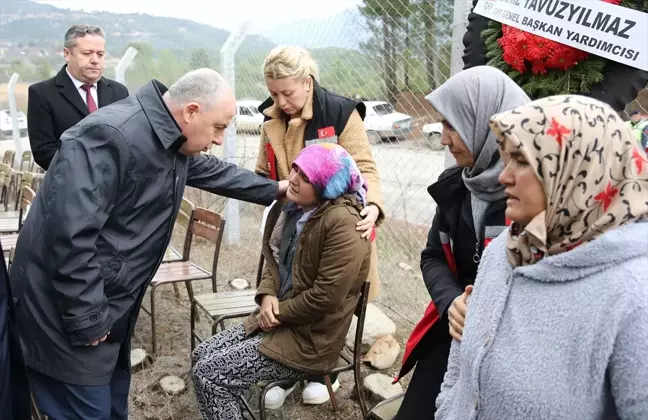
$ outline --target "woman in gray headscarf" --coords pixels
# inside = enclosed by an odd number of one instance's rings
[[[442,173],[437,182],[427,188],[438,207],[428,237],[427,244],[421,255],[421,271],[432,301],[423,318],[415,328],[407,344],[399,379],[416,365],[416,369],[396,419],[401,420],[429,419],[445,373],[452,338],[460,341],[466,312],[466,298],[471,292],[483,248],[506,227],[505,215],[506,201],[504,190],[498,179],[503,167],[495,137],[489,129],[489,120],[493,115],[531,102],[519,86],[499,70],[485,66],[478,66],[458,73],[426,98],[441,116],[443,124],[442,142],[454,156],[457,164]]]

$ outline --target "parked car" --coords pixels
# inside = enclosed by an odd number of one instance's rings
[[[13,124],[10,112],[8,109],[0,110],[0,140],[12,139],[13,135]],[[26,116],[22,111],[18,111],[17,116],[19,133],[20,137],[27,137],[27,120]]]
[[[364,101],[366,108],[366,115],[364,123],[369,139],[370,143],[375,144],[392,137],[401,138],[412,130],[413,120],[411,116],[396,111],[392,105],[387,102],[379,101]]]
[[[443,150],[444,146],[441,143],[441,139],[443,127],[443,124],[439,122],[424,124],[422,131],[425,136],[430,147],[431,147],[435,150]]]
[[[262,102],[257,100],[242,100],[237,102],[237,108],[236,123],[237,131],[243,133],[256,134],[260,134],[264,118],[263,114],[259,112],[258,108]]]

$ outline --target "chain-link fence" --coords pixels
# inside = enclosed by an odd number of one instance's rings
[[[372,0],[332,18],[310,19],[271,31],[248,34],[236,54],[235,74],[236,92],[239,99],[238,134],[236,138],[236,163],[253,170],[259,147],[258,122],[263,120],[256,108],[268,95],[262,72],[263,60],[276,44],[300,45],[307,48],[319,65],[319,81],[322,86],[346,96],[362,99],[368,108],[365,124],[379,172],[387,217],[378,234],[379,266],[383,287],[379,300],[381,305],[410,322],[416,322],[430,298],[420,277],[419,258],[436,207],[427,192],[427,186],[435,181],[444,166],[444,155],[439,142],[440,127],[435,122],[434,111],[423,98],[449,77],[453,4],[447,0],[409,2]],[[240,248],[258,250],[261,213],[256,207],[243,205],[241,209],[241,226],[254,227],[248,231],[242,227]]]
[[[237,134],[231,141],[235,143],[234,152],[226,157],[222,148],[213,149],[214,154],[227,158],[248,169],[254,169],[260,140],[258,125],[262,119],[256,108],[268,95],[262,75],[262,60],[278,44],[300,45],[308,49],[319,65],[321,85],[340,94],[362,99],[368,107],[365,124],[379,171],[387,218],[379,231],[378,240],[380,271],[383,287],[378,303],[406,323],[416,323],[429,299],[421,278],[419,259],[436,206],[426,190],[444,168],[444,153],[440,146],[440,127],[435,122],[435,113],[423,97],[449,78],[451,61],[454,0],[363,0],[359,5],[333,17],[306,20],[264,31],[249,30],[235,55],[234,75],[238,103]],[[219,51],[203,46],[183,50],[175,49],[143,39],[139,42],[129,42],[139,52],[126,71],[126,83],[132,92],[154,77],[168,86],[188,70],[203,67],[222,68]],[[236,277],[254,279],[260,248],[262,207],[240,203],[239,207],[240,225],[237,238],[231,238],[221,251],[219,274],[223,283]],[[30,73],[24,70],[16,90],[18,110],[26,112],[27,85],[46,77],[44,69]],[[187,193],[197,205],[224,211],[227,201],[214,195],[188,189]],[[637,110],[647,114],[648,91],[643,91],[639,100],[628,105],[627,113]],[[0,109],[6,109],[6,85],[0,89]],[[223,45],[223,39],[214,41],[214,45]],[[105,76],[114,77],[114,73],[108,69]],[[118,54],[112,53],[113,67]],[[108,31],[108,46],[113,41]]]

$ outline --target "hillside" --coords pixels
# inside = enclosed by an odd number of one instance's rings
[[[236,92],[242,97],[263,98],[267,93],[261,71],[263,60],[273,46],[281,43],[301,45],[308,48],[319,64],[321,83],[331,89],[345,95],[398,102],[399,93],[407,91],[417,95],[429,93],[436,82],[432,81],[431,64],[435,66],[434,77],[441,81],[449,72],[449,25],[441,16],[436,29],[436,61],[428,59],[431,50],[424,45],[428,40],[424,21],[415,13],[409,20],[390,20],[389,41],[385,41],[379,15],[368,17],[360,8],[354,7],[331,17],[314,18],[283,25],[246,37],[236,56]],[[169,85],[188,70],[203,67],[221,69],[219,51],[230,32],[219,28],[182,19],[146,15],[75,11],[27,0],[1,0],[0,13],[0,83],[6,83],[12,73],[19,73],[21,82],[28,84],[51,77],[63,64],[62,48],[64,32],[74,23],[89,23],[101,26],[107,33],[106,77],[114,77],[114,70],[127,46],[134,46],[139,53],[126,72],[126,83],[129,89],[137,89],[153,77]],[[393,62],[387,72],[384,62]],[[406,38],[405,27],[412,29]],[[385,49],[388,42],[394,45]]]
[[[0,40],[15,43],[46,45],[62,45],[62,40],[65,30],[73,24],[81,22],[100,26],[106,31],[108,39],[108,52],[118,56],[128,44],[135,41],[148,42],[160,49],[183,50],[189,47],[217,50],[225,41],[229,35],[228,31],[211,26],[187,20],[141,14],[119,14],[104,12],[89,13],[57,8],[51,5],[38,3],[27,0],[3,0],[2,11],[0,15]],[[249,42],[270,42],[256,37],[250,37]]]
[[[64,9],[27,0],[3,0],[0,16],[0,83],[6,82],[12,73],[19,73],[22,81],[29,83],[49,77],[63,64],[62,49],[64,31],[74,23],[82,22],[101,26],[107,34],[107,77],[113,77],[115,67],[127,46],[134,46],[139,53],[125,74],[128,88],[135,89],[154,77],[165,83],[171,83],[189,69],[201,67],[220,68],[219,50],[229,35],[229,31],[187,20],[138,14],[119,14],[104,12],[89,13]],[[248,35],[237,52],[237,90],[242,96],[261,97],[266,94],[261,73],[262,61],[272,47],[280,43],[300,44],[310,49],[320,66],[323,82],[346,95],[361,92],[365,96],[373,96],[381,91],[380,78],[374,69],[379,68],[376,56],[362,52],[358,46],[370,35],[362,27],[358,10],[351,9],[335,17],[309,20],[265,31],[262,35]]]

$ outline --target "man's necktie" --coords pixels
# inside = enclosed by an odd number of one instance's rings
[[[82,89],[86,91],[86,102],[88,107],[88,111],[91,113],[97,110],[97,105],[91,93],[93,86],[88,84],[83,84],[85,85],[81,85]]]

